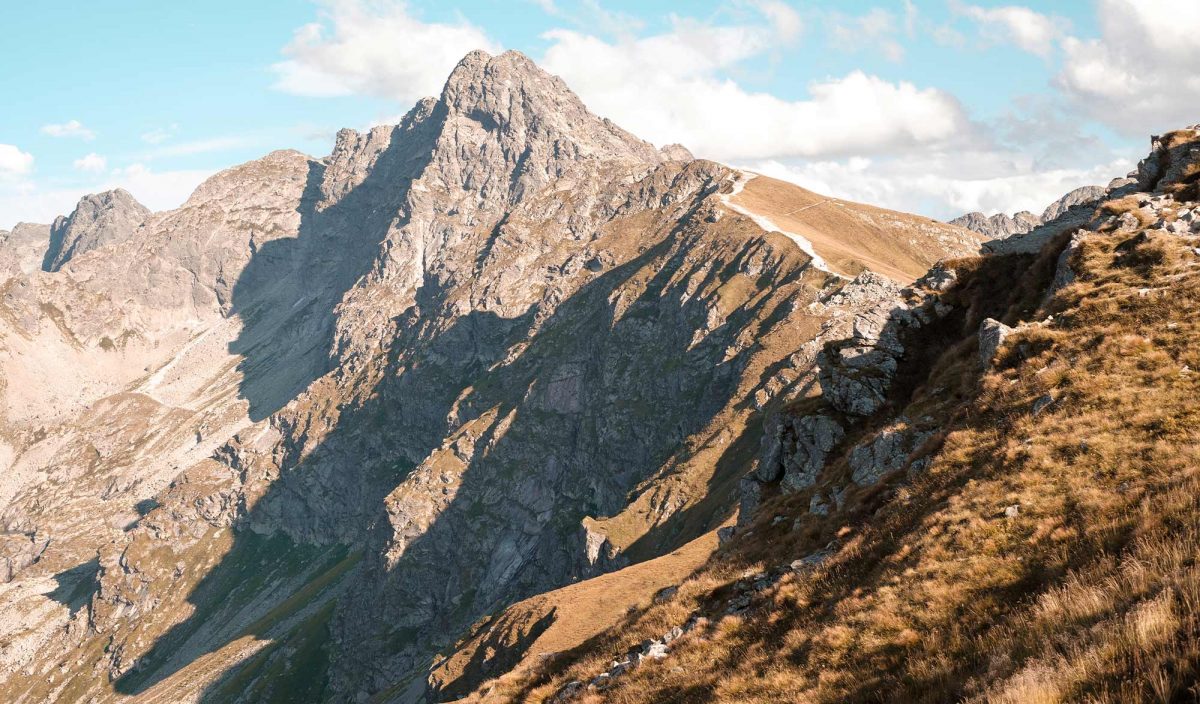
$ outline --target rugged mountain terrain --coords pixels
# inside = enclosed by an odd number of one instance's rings
[[[20,226],[0,242],[0,461],[4,581],[0,586],[0,691],[10,701],[417,701],[461,695],[505,668],[492,656],[460,646],[480,619],[531,600],[564,606],[533,624],[564,647],[576,645],[664,586],[705,564],[739,499],[738,481],[756,464],[765,413],[816,393],[819,351],[854,330],[856,317],[942,259],[975,254],[982,238],[962,228],[831,198],[646,143],[589,112],[566,86],[519,55],[475,52],[456,66],[439,98],[420,101],[397,125],[339,133],[333,153],[322,159],[281,151],[211,177],[178,210],[151,214],[121,190],[89,197],[51,227]],[[568,587],[588,609],[570,614],[559,597]],[[525,651],[504,642],[504,664],[517,665]],[[512,621],[520,643],[532,643],[523,621]]]
[[[1000,213],[989,216],[977,211],[965,214],[949,222],[971,230],[993,239],[1000,239],[1027,233],[1044,224],[1057,220],[1073,208],[1086,207],[1105,195],[1109,189],[1098,186],[1084,186],[1071,191],[1045,208],[1040,216],[1028,211],[1021,211],[1012,215]]]
[[[738,525],[722,531],[725,544],[705,565],[617,616],[611,625],[556,652],[541,651],[540,625],[571,606],[578,584],[517,605],[481,624],[459,648],[504,662],[509,674],[479,684],[469,701],[636,702],[866,702],[870,701],[1073,702],[1194,701],[1200,675],[1199,466],[1200,432],[1196,305],[1200,300],[1200,129],[1199,125],[1155,138],[1151,154],[1096,201],[980,257],[948,259],[903,290],[864,275],[843,286],[841,295],[881,294],[855,314],[847,335],[826,342],[817,358],[820,393],[768,409],[759,457],[742,483]]]
[[[5,279],[18,274],[27,274],[40,267],[48,246],[49,226],[25,223],[18,223],[11,232],[0,230],[0,276]]]

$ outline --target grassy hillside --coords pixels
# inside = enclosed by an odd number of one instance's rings
[[[1200,397],[1200,319],[1200,238],[1154,226],[1187,210],[1169,203],[1155,213],[1135,199],[1103,208],[1094,227],[1068,255],[1075,281],[1047,296],[1067,235],[1051,243],[1040,253],[951,262],[959,281],[941,296],[956,312],[930,330],[922,353],[907,356],[889,414],[934,417],[943,430],[909,457],[929,460],[924,472],[897,472],[869,489],[847,485],[845,454],[829,463],[814,489],[767,499],[753,522],[663,604],[648,604],[580,646],[483,685],[471,701],[688,702],[815,702],[920,701],[1057,702],[1193,701],[1200,672]],[[1016,326],[992,365],[980,365],[976,331],[985,316]],[[611,662],[685,623],[689,630],[669,645],[669,654],[614,673]],[[842,508],[822,517],[808,512],[812,492],[849,486]],[[868,418],[839,445],[843,453],[884,421]],[[1132,211],[1133,225],[1112,217]]]

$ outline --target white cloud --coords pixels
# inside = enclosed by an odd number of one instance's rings
[[[0,228],[11,228],[16,222],[32,222],[49,223],[59,215],[69,214],[82,196],[120,187],[125,189],[141,202],[156,211],[171,209],[180,206],[202,181],[212,175],[212,171],[194,170],[154,171],[140,162],[127,167],[113,170],[109,175],[96,181],[69,188],[42,188],[27,181],[8,188],[0,188]]]
[[[183,156],[228,150],[251,145],[255,142],[251,138],[236,136],[218,137],[167,145],[156,148],[146,154],[144,158],[149,159]]]
[[[1200,121],[1200,73],[1196,69],[1200,64],[1200,4],[1192,0],[1102,0],[1097,7],[1101,36],[1094,39],[1067,38],[1062,42],[1066,60],[1056,82],[1063,91],[1085,114],[1128,134],[1159,132]]]
[[[930,30],[930,34],[934,41],[938,46],[960,49],[964,47],[967,41],[965,36],[955,28],[947,24],[934,25]]]
[[[771,54],[804,31],[801,16],[781,0],[740,0],[759,20],[721,26],[671,14],[669,32],[634,38],[610,25],[631,26],[618,16],[607,13],[593,0],[582,0],[567,14],[558,3],[537,2],[550,15],[592,27],[587,32],[557,28],[542,35],[550,44],[540,63],[548,70],[562,76],[592,109],[655,143],[680,142],[698,154],[718,159],[835,155],[863,151],[891,151],[958,140],[971,129],[961,105],[948,93],[903,82],[890,82],[859,71],[811,82],[807,99],[790,101],[746,90],[725,75],[745,60]],[[454,64],[472,48],[496,51],[493,42],[479,29],[463,20],[455,24],[423,23],[400,1],[367,5],[361,0],[327,0],[320,21],[301,27],[284,50],[288,59],[273,66],[281,90],[308,95],[370,94],[390,97],[402,102],[437,93]],[[872,12],[857,21],[877,37],[899,31],[895,15]],[[903,50],[884,43],[884,51],[897,59]],[[618,38],[601,38],[608,29]]]
[[[895,38],[900,29],[897,19],[893,14],[885,9],[877,7],[860,16],[847,16],[837,12],[830,13],[827,18],[828,34],[834,46],[842,49],[853,50],[879,50],[889,61],[898,62],[904,58],[904,48]],[[907,7],[904,21],[905,31],[911,34],[915,23],[915,8]]]
[[[792,41],[801,34],[804,25],[801,16],[791,6],[780,0],[755,0],[754,5],[772,25],[779,37],[785,41]]]
[[[0,144],[0,178],[22,175],[30,172],[34,162],[34,157],[30,154],[22,151],[13,145],[5,144]]]
[[[103,172],[107,167],[107,160],[101,155],[94,153],[90,153],[85,156],[74,161],[73,165],[76,170],[95,173]]]
[[[598,0],[577,0],[575,9],[566,11],[553,0],[532,0],[547,14],[576,26],[608,36],[629,37],[644,29],[645,23],[641,19],[625,13],[611,11],[601,6]],[[765,4],[781,4],[774,0],[756,0]],[[785,6],[785,10],[791,10]]]
[[[788,102],[769,94],[749,92],[720,73],[741,61],[771,50],[780,38],[768,25],[715,26],[675,17],[671,32],[627,41],[607,42],[594,36],[561,29],[543,35],[552,42],[541,64],[563,77],[595,112],[610,118],[636,134],[657,143],[681,142],[698,155],[721,160],[737,160],[882,152],[959,140],[971,128],[960,104],[947,93],[905,82],[893,83],[859,71],[809,84],[809,99]]]
[[[953,10],[978,22],[985,36],[996,42],[1011,42],[1023,50],[1042,57],[1047,57],[1052,53],[1057,39],[1062,36],[1066,24],[1063,20],[1045,15],[1022,6],[1007,6],[987,8],[953,2],[951,6]]]
[[[139,161],[123,168],[115,169],[107,180],[102,190],[120,187],[130,192],[141,202],[153,210],[165,210],[175,208],[182,204],[203,181],[214,174],[214,170],[176,170],[156,171]]]
[[[408,103],[424,96],[438,94],[448,74],[463,56],[476,48],[496,52],[498,48],[482,30],[462,20],[454,24],[422,22],[410,13],[406,4],[395,0],[366,3],[361,0],[325,0],[321,20],[300,27],[282,51],[288,58],[271,66],[277,77],[275,87],[284,92],[308,96],[329,96],[368,94],[391,98]]]
[[[85,127],[82,123],[73,119],[65,123],[57,124],[49,124],[43,125],[40,129],[41,132],[52,137],[59,138],[79,138],[85,140],[89,140],[93,139],[95,135],[93,131]]]
[[[1141,71],[1151,53],[1160,66],[1173,55],[1172,80],[1190,91],[1187,69],[1200,59],[1179,46],[1194,46],[1200,33],[1172,29],[1157,43],[1150,36],[1161,24],[1155,9],[1130,10],[1133,0],[1100,0],[1102,12],[1114,17],[1134,11],[1146,27],[1123,40],[1115,36],[1120,19],[1104,25],[1103,38],[1090,42],[1070,38],[1066,20],[1020,6],[979,6],[951,0],[953,22],[934,23],[909,0],[899,0],[892,9],[866,8],[858,15],[819,11],[803,17],[785,0],[730,0],[716,16],[726,18],[720,23],[668,14],[666,29],[646,36],[641,23],[603,9],[596,0],[530,0],[563,25],[541,35],[547,46],[539,64],[564,78],[591,109],[654,143],[681,142],[699,156],[763,169],[835,195],[948,218],[969,210],[1039,209],[1076,186],[1105,182],[1133,166],[1105,149],[1092,128],[1058,96],[1043,96],[1047,106],[1024,105],[1014,96],[1014,111],[985,125],[972,122],[958,100],[946,91],[901,80],[887,80],[860,70],[811,79],[804,97],[788,99],[748,89],[737,79],[753,60],[777,60],[780,47],[803,34],[808,17],[821,21],[833,48],[878,51],[897,62],[905,56],[901,40],[928,34],[939,44],[958,49],[973,41],[1003,43],[1065,64],[1059,84],[1081,104],[1110,106],[1135,94],[1150,100]],[[398,0],[325,0],[319,20],[298,30],[274,69],[279,89],[303,95],[373,95],[391,98],[406,105],[420,96],[437,93],[454,64],[471,49],[498,50],[485,32],[464,19],[449,23],[425,23]],[[1198,105],[1193,91],[1185,101],[1159,96],[1157,104]],[[975,28],[965,36],[961,31],[965,19]],[[1147,0],[1147,6],[1166,6],[1161,0]],[[1180,14],[1186,26],[1193,11]]]
[[[149,144],[159,144],[168,140],[178,131],[178,125],[173,123],[168,126],[156,128],[141,135],[141,140]]]
[[[1041,169],[1030,159],[1019,154],[1000,152],[938,152],[887,159],[854,158],[789,164],[774,160],[748,164],[747,168],[767,175],[796,183],[819,193],[904,211],[917,212],[946,220],[971,211],[990,213],[1028,210],[1037,213],[1069,191],[1083,185],[1105,185],[1114,177],[1122,176],[1134,166],[1132,161],[1118,158],[1104,163],[1071,168]]]
[[[905,32],[909,37],[915,37],[919,15],[919,11],[913,0],[903,0],[904,14],[904,21],[903,21]]]

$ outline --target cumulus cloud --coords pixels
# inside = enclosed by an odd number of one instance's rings
[[[423,22],[412,14],[404,2],[365,3],[361,0],[325,0],[320,20],[300,27],[283,50],[286,59],[273,65],[272,70],[276,75],[275,88],[288,93],[309,96],[329,96],[368,94],[410,102],[424,96],[437,94],[451,70],[464,55],[475,48],[496,52],[498,47],[482,30],[463,20],[452,24]]]
[[[699,155],[722,160],[804,156],[813,157],[865,152],[888,152],[957,140],[972,129],[959,102],[947,93],[905,82],[890,82],[860,71],[810,83],[806,100],[787,101],[766,93],[749,92],[720,73],[742,61],[770,50],[779,38],[773,27],[765,25],[716,26],[676,17],[670,32],[631,40],[612,42],[570,30],[552,30],[543,36],[551,42],[541,64],[564,78],[593,110],[654,143],[680,142]]]
[[[1042,57],[1047,57],[1052,53],[1057,39],[1063,35],[1066,23],[1061,19],[1045,15],[1023,6],[1007,6],[988,8],[954,2],[951,6],[953,10],[978,22],[985,36],[996,42],[1006,42],[1014,44],[1023,50]]]
[[[1161,131],[1200,121],[1200,74],[1195,70],[1200,64],[1200,4],[1190,0],[1102,0],[1097,7],[1101,36],[1091,39],[1067,38],[1062,42],[1066,60],[1057,78],[1057,85],[1084,113],[1127,134],[1142,134]]]
[[[58,124],[54,123],[43,125],[40,129],[41,132],[52,137],[59,138],[79,138],[85,140],[89,140],[93,139],[95,135],[93,131],[85,127],[80,121],[72,119],[65,123]]]
[[[31,154],[22,151],[13,145],[5,144],[0,144],[0,177],[21,175],[29,173],[32,169],[34,158]]]
[[[73,162],[73,166],[77,170],[86,172],[97,173],[103,172],[107,167],[107,160],[102,156],[96,153],[90,153],[85,156]]]

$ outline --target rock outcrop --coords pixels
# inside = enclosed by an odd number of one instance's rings
[[[43,259],[42,268],[46,271],[57,271],[72,258],[106,245],[122,242],[132,237],[151,214],[150,210],[135,200],[126,190],[118,189],[84,196],[69,216],[57,218],[50,228],[49,244]]]
[[[0,282],[16,275],[27,275],[40,267],[47,247],[50,235],[50,226],[25,223],[17,223],[11,232],[0,231]]]
[[[1077,188],[1069,192],[1046,208],[1040,217],[1040,225],[1057,219],[1068,212],[1071,208],[1088,206],[1107,195],[1110,188],[1094,185]]]
[[[1029,232],[1043,222],[1042,218],[1028,211],[1021,211],[1011,216],[1001,213],[988,216],[980,212],[971,212],[950,220],[950,224],[961,226],[993,239],[1000,239]]]
[[[1012,328],[992,318],[984,319],[979,330],[979,357],[982,364],[986,367],[992,364],[999,349],[1007,338],[1012,332]]]

